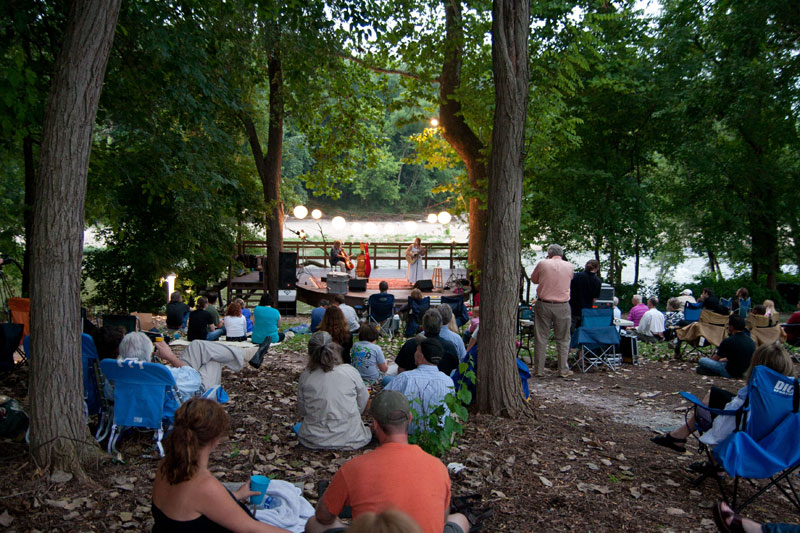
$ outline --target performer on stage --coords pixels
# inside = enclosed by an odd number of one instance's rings
[[[420,238],[418,236],[411,245],[409,245],[406,250],[406,258],[408,262],[407,278],[410,284],[414,284],[420,279],[424,279],[424,270],[422,264],[421,257],[425,255],[427,251],[426,249],[422,247]]]
[[[339,240],[335,240],[330,252],[330,258],[331,268],[337,268],[343,272],[348,272],[354,268],[347,253],[342,248],[342,242]]]

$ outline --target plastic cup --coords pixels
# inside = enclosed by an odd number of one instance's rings
[[[254,495],[249,498],[250,503],[257,506],[261,506],[264,501],[270,480],[267,476],[255,475],[250,477],[250,490],[260,492],[260,495]]]

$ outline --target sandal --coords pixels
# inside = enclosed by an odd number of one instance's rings
[[[719,530],[724,533],[743,533],[745,532],[742,521],[742,518],[731,509],[725,512],[722,508],[723,502],[718,502],[713,508],[713,518]],[[726,523],[726,519],[732,517],[730,524]]]
[[[686,453],[686,447],[681,445],[686,443],[686,439],[679,439],[672,437],[669,433],[665,433],[667,434],[657,436],[650,439],[655,444],[669,448],[680,453]]]
[[[699,461],[691,464],[687,469],[693,472],[707,477],[720,476],[720,478],[723,474],[723,469],[721,465],[716,464],[709,461]]]

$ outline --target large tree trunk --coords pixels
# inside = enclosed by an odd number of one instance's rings
[[[493,131],[488,193],[488,233],[492,238],[486,241],[482,288],[483,326],[481,330],[477,404],[479,411],[496,415],[516,417],[529,412],[523,396],[516,365],[516,334],[517,304],[514,285],[508,282],[519,274],[521,205],[524,161],[523,146],[528,100],[528,64],[529,4],[526,0],[495,0],[493,5],[492,48],[496,102]]]
[[[482,152],[483,144],[466,123],[461,113],[461,103],[456,95],[461,83],[461,74],[464,40],[461,16],[461,0],[443,0],[446,18],[446,47],[440,80],[440,106],[439,119],[443,136],[464,161],[473,195],[483,195],[483,183],[487,176],[487,169]],[[469,200],[469,226],[470,230],[468,252],[468,260],[470,271],[481,267],[483,260],[487,218],[486,211],[482,208],[478,197],[472,196]]]
[[[767,288],[775,290],[777,286],[777,274],[779,266],[778,227],[770,212],[762,202],[757,202],[763,205],[765,210],[761,211],[756,205],[750,212],[750,222],[752,265],[752,276],[754,283],[758,282],[759,275],[765,272]]]
[[[32,353],[29,389],[31,416],[30,449],[35,463],[44,470],[59,469],[74,473],[79,479],[84,477],[83,462],[99,451],[87,427],[83,412],[81,354],[80,281],[86,184],[93,128],[107,61],[112,43],[121,0],[77,0],[71,4],[63,46],[57,58],[44,117],[43,136],[35,188],[31,280],[31,337]]]
[[[25,245],[22,274],[22,297],[30,297],[30,287],[31,255],[33,228],[33,210],[34,194],[35,166],[33,150],[34,140],[30,134],[23,139],[23,154],[24,160],[25,182],[24,211],[23,215],[24,221]]]

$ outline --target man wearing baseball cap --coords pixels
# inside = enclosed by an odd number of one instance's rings
[[[380,444],[377,449],[352,459],[341,466],[317,505],[315,515],[306,524],[305,531],[309,533],[338,533],[346,531],[346,526],[336,517],[346,505],[352,506],[353,520],[368,512],[380,513],[388,509],[396,509],[406,513],[427,533],[469,533],[469,522],[463,514],[449,514],[451,486],[447,470],[443,463],[417,446],[408,444],[407,427],[412,417],[408,399],[398,391],[382,390],[372,401],[369,411],[373,419],[373,430]]]

